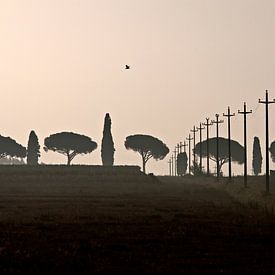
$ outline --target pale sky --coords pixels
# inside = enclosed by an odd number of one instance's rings
[[[172,150],[177,143],[185,139],[193,126],[205,121],[206,116],[214,119],[214,114],[226,112],[228,104],[234,112],[242,108],[244,100],[255,113],[248,117],[248,153],[249,161],[248,170],[251,171],[252,142],[255,135],[260,137],[263,156],[264,154],[264,106],[257,103],[259,98],[264,99],[266,89],[270,90],[270,97],[275,99],[275,0],[88,0],[0,0],[0,90],[2,95],[0,133],[5,136],[10,136],[26,147],[30,131],[34,130],[38,136],[42,148],[45,136],[62,131],[71,131],[89,136],[98,143],[98,149],[89,155],[76,157],[72,163],[101,164],[100,149],[105,112],[109,112],[112,119],[112,131],[116,149],[115,164],[142,164],[139,154],[124,149],[124,141],[126,136],[134,134],[148,134],[158,137]],[[147,171],[159,174],[168,174],[168,156],[162,161],[149,161]],[[243,116],[238,115],[232,122],[232,137],[243,144],[242,131]],[[65,157],[55,153],[47,153],[43,151],[41,161],[45,163],[66,163]],[[270,109],[270,141],[275,140],[275,104]],[[221,136],[227,136],[227,128],[225,123],[220,129]],[[131,65],[131,70],[124,70],[125,63]],[[275,164],[271,164],[271,169],[275,169]],[[216,134],[213,127],[211,135]]]

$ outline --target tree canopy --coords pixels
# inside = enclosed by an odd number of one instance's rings
[[[271,154],[272,161],[275,162],[275,141],[273,141],[270,146],[269,150]]]
[[[102,164],[105,166],[112,166],[114,162],[114,153],[115,151],[114,144],[111,132],[111,119],[109,114],[108,112],[105,116],[104,126],[102,142],[101,147],[101,152]]]
[[[38,164],[38,160],[40,156],[40,146],[38,140],[38,138],[34,131],[31,131],[29,137],[27,151],[27,164],[31,165],[35,165]]]
[[[167,146],[160,140],[155,137],[148,135],[136,134],[138,135],[133,135],[126,137],[125,144],[126,149],[128,150],[130,149],[140,154],[142,158],[143,170],[144,173],[146,173],[146,169],[145,166],[149,159],[153,158],[156,160],[161,160],[165,158],[165,157],[169,152],[169,150]]]
[[[257,175],[261,173],[262,171],[262,155],[261,151],[260,142],[258,137],[254,137],[253,148],[253,158],[252,162],[253,170],[254,174]]]
[[[239,164],[243,164],[244,162],[244,147],[237,142],[238,141],[231,140],[231,157],[232,161],[237,163]],[[221,170],[222,166],[229,161],[228,143],[228,139],[223,138],[219,136],[219,170]],[[216,156],[217,152],[217,138],[215,137],[209,139],[209,158],[214,161],[217,162]],[[201,142],[202,148],[202,157],[207,157],[207,142],[206,140]],[[195,147],[195,154],[199,155],[200,153],[200,143],[197,143]]]
[[[6,157],[8,156],[12,158],[16,157],[19,158],[25,158],[26,156],[26,148],[23,146],[17,143],[16,141],[9,137],[5,137],[0,135],[0,158]]]
[[[67,156],[67,165],[70,165],[72,160],[75,156],[81,154],[79,155],[90,153],[97,148],[97,143],[93,141],[89,137],[71,132],[63,132],[59,133],[53,134],[46,138],[45,137],[44,143],[45,147],[44,148],[45,151],[51,150]]]

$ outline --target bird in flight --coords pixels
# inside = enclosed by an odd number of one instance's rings
[[[131,68],[130,67],[129,65],[125,65],[125,68],[126,70]]]

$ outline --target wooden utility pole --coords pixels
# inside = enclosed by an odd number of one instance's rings
[[[189,143],[189,155],[188,159],[189,163],[189,176],[191,173],[191,141],[193,138],[192,139],[190,133],[189,136],[187,139]]]
[[[192,130],[190,131],[193,132],[193,171],[194,169],[193,173],[194,175],[195,169],[196,159],[195,154],[196,156],[195,152],[196,140],[196,132],[198,132],[198,131],[195,126],[194,126]]]
[[[171,166],[172,160],[170,158],[168,162],[169,166],[169,176],[171,176],[172,172],[171,174],[172,171]]]
[[[229,170],[229,180],[230,182],[232,177],[231,160],[231,117],[235,116],[235,113],[232,113],[231,115],[230,108],[231,107],[228,107],[228,111],[227,114],[223,114],[224,117],[227,117],[228,123],[228,148],[229,162],[229,166],[228,164]]]
[[[174,157],[172,153],[171,160],[171,176],[173,176],[174,172]]]
[[[269,193],[270,173],[269,168],[269,120],[268,105],[271,104],[275,103],[275,100],[271,101],[269,101],[268,94],[268,90],[266,90],[266,96],[265,101],[263,101],[259,99],[259,103],[265,104],[266,118],[266,193]]]
[[[202,123],[200,123],[200,127],[197,127],[197,130],[199,130],[200,140],[200,161],[199,165],[200,169],[200,172],[202,172],[202,130],[206,129],[204,128],[206,127],[202,127]]]
[[[251,114],[252,113],[251,109],[250,111],[247,111],[246,104],[244,101],[244,110],[242,111],[238,111],[238,113],[243,115],[244,117],[244,186],[246,189],[247,185],[247,114]]]
[[[182,146],[184,149],[184,153],[186,153],[186,148],[188,145],[185,140],[184,143],[180,142],[180,153],[182,153]]]
[[[220,175],[219,157],[219,124],[223,123],[224,122],[223,120],[219,120],[219,114],[216,114],[216,120],[214,120],[210,121],[214,124],[216,124],[216,140],[217,138],[216,142],[217,146],[216,151],[216,157],[217,173],[217,179],[219,179]]]
[[[178,159],[178,156],[180,152],[180,144],[177,144],[176,148],[177,152],[177,158],[175,159]],[[178,171],[176,171],[176,176],[179,176]],[[177,167],[177,169],[178,169],[178,168]]]
[[[177,176],[177,148],[176,146],[174,152],[173,150],[174,155],[175,167],[174,165],[175,171],[174,172],[174,176]]]
[[[186,153],[186,147],[188,147],[188,144],[186,142],[185,140],[182,146],[184,147],[184,153]]]
[[[209,126],[212,126],[213,124],[211,121],[209,124],[209,120],[211,119],[207,118],[206,119],[206,123],[203,123],[204,126],[206,126],[207,134],[207,173],[208,177],[210,175],[209,160]]]

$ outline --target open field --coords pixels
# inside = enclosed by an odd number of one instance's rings
[[[11,273],[48,274],[55,271],[61,274],[89,274],[96,272],[142,273],[146,272],[225,273],[245,273],[275,271],[275,215],[273,209],[274,196],[264,196],[264,178],[249,178],[250,187],[245,190],[242,186],[242,179],[237,179],[230,185],[210,178],[206,179],[187,177],[179,178],[161,177],[157,179],[134,172],[101,172],[92,171],[89,167],[43,167],[30,170],[18,167],[0,168],[0,274]],[[271,185],[271,193],[275,192],[275,188]]]

